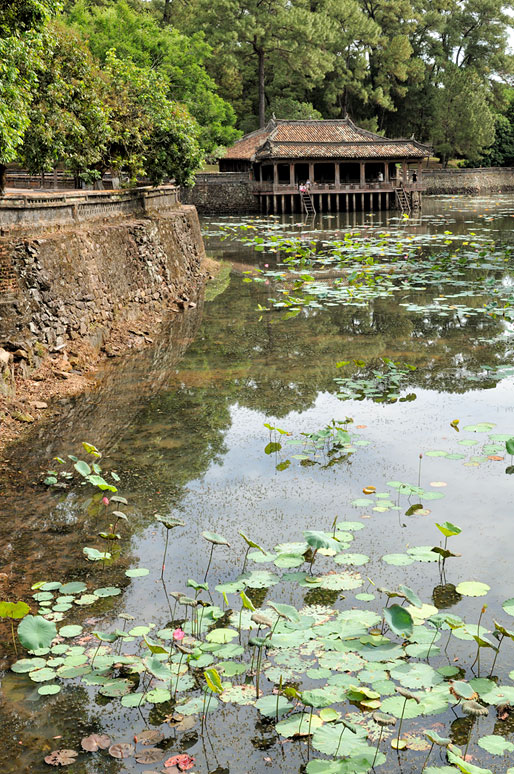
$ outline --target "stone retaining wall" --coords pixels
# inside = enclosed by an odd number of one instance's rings
[[[78,217],[68,224],[71,204],[69,198],[59,206],[42,202],[27,203],[25,220],[17,205],[15,226],[0,228],[0,348],[27,362],[21,364],[26,373],[45,352],[59,350],[70,340],[84,338],[96,347],[101,347],[111,328],[123,320],[137,318],[142,312],[155,308],[156,312],[176,300],[185,307],[203,279],[201,264],[205,255],[197,213],[194,207],[178,205],[176,188],[173,192],[148,191],[145,197],[139,192],[132,198],[110,201],[101,198],[76,202]],[[0,215],[12,212],[8,204]]]
[[[425,194],[472,194],[503,193],[514,191],[514,167],[493,167],[491,168],[430,170],[423,171],[423,183],[426,187]]]
[[[179,187],[169,185],[156,188],[140,188],[123,191],[106,192],[102,191],[80,191],[57,194],[36,193],[32,194],[11,194],[0,200],[0,232],[6,228],[11,230],[15,227],[25,230],[34,227],[50,227],[68,225],[116,217],[134,216],[157,213],[179,207]]]
[[[253,213],[259,211],[258,197],[252,193],[248,173],[239,173],[201,173],[196,175],[194,188],[181,188],[181,202],[196,206],[197,210],[202,213],[217,213],[221,214],[242,213]]]

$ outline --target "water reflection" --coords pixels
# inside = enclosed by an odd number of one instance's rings
[[[500,432],[514,431],[511,384],[482,369],[510,362],[513,346],[511,329],[503,320],[451,311],[446,315],[410,312],[398,302],[425,305],[446,290],[444,283],[421,292],[374,300],[367,308],[331,307],[284,321],[277,315],[258,320],[257,303],[266,304],[267,287],[244,284],[237,273],[213,300],[176,319],[155,339],[155,346],[108,368],[90,393],[61,403],[61,417],[35,429],[11,454],[11,469],[23,472],[3,481],[3,512],[10,516],[0,524],[2,570],[10,576],[6,594],[27,597],[29,584],[43,578],[85,578],[92,587],[105,585],[103,568],[83,562],[82,546],[98,544],[97,533],[107,525],[100,496],[86,496],[81,488],[52,495],[35,482],[55,454],[75,453],[85,439],[105,451],[105,464],[121,476],[129,520],[121,539],[121,558],[109,572],[109,582],[125,588],[122,597],[103,600],[93,612],[106,625],[122,609],[139,616],[143,610],[164,625],[174,617],[159,578],[163,548],[162,529],[155,524],[154,513],[174,514],[186,521],[186,528],[172,532],[166,575],[169,589],[184,588],[184,578],[203,578],[210,548],[195,541],[202,528],[235,537],[241,529],[271,548],[275,543],[296,538],[304,528],[329,528],[332,519],[369,517],[364,537],[356,538],[356,548],[370,554],[369,577],[388,576],[379,557],[402,546],[436,540],[432,521],[450,518],[464,528],[458,544],[463,559],[449,559],[443,581],[435,565],[402,568],[402,579],[444,610],[459,604],[459,615],[477,610],[456,592],[457,578],[477,576],[495,585],[491,607],[509,595],[510,561],[504,549],[510,538],[509,481],[500,462],[474,468],[436,458],[424,460],[423,484],[448,479],[446,496],[428,515],[397,518],[396,513],[363,512],[349,504],[367,482],[385,488],[389,479],[416,481],[419,452],[459,442],[448,422],[494,421]],[[14,734],[0,760],[2,771],[43,771],[42,755],[59,735],[59,746],[76,747],[79,736],[106,728],[127,736],[127,722],[117,703],[99,699],[106,708],[91,702],[92,693],[80,687],[67,687],[58,698],[41,698],[24,676],[8,674],[3,680],[0,716]],[[222,708],[208,728],[211,741],[196,728],[178,737],[183,750],[192,750],[208,771],[284,771],[284,748],[251,708]],[[262,423],[271,417],[295,432],[312,431],[348,414],[363,424],[370,446],[331,468],[293,466],[281,472],[263,450],[268,438]],[[418,397],[412,404],[381,405],[337,399],[338,360],[362,360],[375,365],[383,356],[416,365],[405,386]],[[483,227],[506,239],[512,222],[508,211],[489,222],[490,213],[509,206],[488,201],[477,219],[470,203],[446,198],[424,210],[421,220],[402,227],[418,231],[447,228],[450,210],[453,231]],[[245,548],[239,540],[230,553],[215,552],[210,577],[229,580],[241,565]],[[288,603],[315,605],[334,604],[340,593],[321,589],[291,590]],[[257,258],[251,251],[212,239],[212,250],[221,257],[245,264]],[[148,580],[131,583],[123,572],[134,561],[153,570]],[[302,744],[288,748],[287,770],[298,771],[307,751]],[[103,756],[95,771],[118,771],[120,765]],[[345,219],[324,218],[323,227],[343,229]],[[151,711],[149,724],[162,724],[162,707]],[[269,594],[264,588],[254,595],[257,604]],[[472,300],[480,308],[488,299],[485,294]],[[91,768],[85,762],[73,768],[81,774]],[[34,713],[45,720],[34,730]],[[494,536],[486,527],[494,513]],[[359,365],[349,365],[349,374],[359,373]],[[130,715],[130,724],[140,723],[141,717]],[[227,739],[233,740],[234,749],[227,754]],[[363,221],[377,226],[377,217]],[[446,220],[438,217],[444,205]]]

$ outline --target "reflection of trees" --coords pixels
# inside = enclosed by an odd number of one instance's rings
[[[334,377],[364,375],[368,366],[379,367],[383,356],[418,367],[406,377],[405,386],[409,391],[421,387],[459,393],[471,388],[492,386],[495,379],[473,380],[483,366],[505,362],[509,353],[508,338],[498,335],[503,332],[503,321],[480,315],[467,317],[451,309],[446,317],[430,312],[409,312],[400,303],[430,304],[436,290],[398,293],[390,298],[380,298],[365,307],[338,306],[306,311],[293,319],[283,321],[281,312],[265,313],[260,321],[257,304],[265,305],[272,286],[245,284],[235,276],[227,289],[204,307],[175,319],[168,334],[157,339],[154,347],[123,361],[110,370],[98,389],[64,403],[62,414],[54,423],[37,427],[17,449],[16,468],[23,468],[31,482],[56,454],[75,453],[86,438],[106,452],[105,468],[118,470],[133,509],[129,529],[138,531],[157,510],[179,507],[187,483],[202,476],[226,451],[224,439],[231,423],[231,407],[236,404],[281,418],[292,410],[302,411],[312,406],[320,392],[338,392]],[[43,568],[36,569],[41,553],[41,528],[54,546],[58,545],[64,569],[76,565],[83,544],[89,545],[106,522],[93,506],[79,513],[81,500],[70,494],[54,495],[38,491],[38,507],[31,510],[15,491],[4,509],[13,515],[0,526],[0,539],[6,548],[2,559],[12,569],[23,560],[40,577]],[[359,370],[352,360],[365,360],[367,367]],[[340,370],[335,363],[347,359],[351,364]],[[475,297],[474,306],[481,307],[486,298]],[[342,403],[341,416],[347,411]]]

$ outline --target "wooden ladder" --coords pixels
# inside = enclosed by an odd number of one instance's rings
[[[301,191],[301,196],[304,208],[307,215],[315,215],[316,211],[314,205],[311,194],[305,191]]]
[[[395,188],[396,201],[398,208],[402,213],[411,214],[411,205],[410,200],[405,190],[401,188]]]

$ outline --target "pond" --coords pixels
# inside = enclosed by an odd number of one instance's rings
[[[344,213],[303,221],[296,218],[203,218],[207,252],[225,265],[196,307],[163,326],[152,347],[106,366],[92,391],[60,402],[58,419],[36,428],[10,451],[8,472],[1,483],[4,520],[0,526],[4,599],[27,601],[33,614],[50,614],[63,642],[35,651],[32,663],[18,641],[18,668],[8,622],[2,632],[4,672],[0,697],[2,773],[52,771],[43,758],[58,749],[77,751],[68,770],[79,774],[192,770],[197,772],[342,774],[368,771],[416,773],[424,772],[506,772],[514,763],[514,700],[513,645],[509,633],[514,613],[512,560],[512,458],[505,446],[514,435],[514,337],[512,235],[514,196],[427,198],[421,217],[406,220],[395,213]],[[85,753],[80,740],[94,732],[136,747],[137,759],[129,747]],[[101,476],[117,494],[85,482],[80,474]],[[94,444],[104,456],[88,454],[82,443]],[[120,534],[120,540],[101,540],[99,533]],[[186,593],[186,604],[178,604],[173,592]],[[35,635],[26,622],[26,644]],[[169,518],[184,522],[167,530]]]

